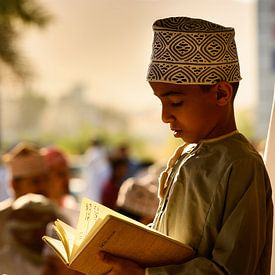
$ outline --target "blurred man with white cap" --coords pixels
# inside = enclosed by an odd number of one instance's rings
[[[6,219],[9,214],[11,210],[11,206],[14,200],[26,194],[31,193],[41,194],[42,195],[47,196],[48,182],[48,168],[45,160],[38,150],[34,145],[30,143],[21,142],[16,145],[7,153],[3,156],[3,160],[7,166],[9,173],[9,186],[11,194],[11,198],[5,200],[0,203],[0,246],[2,242],[2,228],[5,223]]]
[[[157,210],[159,202],[157,189],[157,185],[158,177],[152,173],[149,172],[149,169],[146,169],[147,171],[140,175],[133,177],[128,178],[127,180],[123,182],[119,190],[116,204],[117,206],[117,211],[144,224],[148,224],[152,222]]]
[[[0,274],[17,275],[41,275],[44,268],[44,262],[43,249],[44,245],[42,238],[46,231],[47,225],[58,218],[63,220],[63,217],[54,203],[43,195],[29,193],[18,198],[12,202],[10,210],[2,229],[1,234],[3,237],[3,242],[0,247]]]

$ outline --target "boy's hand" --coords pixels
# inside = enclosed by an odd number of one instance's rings
[[[110,265],[110,271],[107,273],[104,274],[113,275],[145,275],[145,270],[136,263],[130,260],[118,257],[115,256],[106,252],[100,251],[98,255],[98,258],[105,263],[109,265]]]

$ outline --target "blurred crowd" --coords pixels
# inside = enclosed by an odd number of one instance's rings
[[[145,224],[152,222],[158,205],[157,185],[159,173],[163,170],[163,166],[152,162],[143,162],[131,156],[130,149],[127,144],[121,144],[110,151],[100,139],[92,139],[88,150],[81,157],[82,161],[76,188],[68,155],[55,146],[40,147],[30,142],[19,142],[1,156],[0,175],[0,274],[17,275],[23,274],[36,275],[81,274],[75,271],[68,269],[52,250],[43,243],[41,236],[52,233],[51,223],[58,218],[76,228],[77,224],[81,199],[87,197],[121,213]]]

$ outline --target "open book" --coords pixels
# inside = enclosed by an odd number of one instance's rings
[[[60,220],[56,220],[53,226],[60,240],[47,236],[43,236],[43,240],[52,248],[68,267],[87,274],[105,274],[111,267],[97,259],[97,255],[100,250],[108,252],[114,255],[130,259],[145,267],[159,266],[169,264],[182,263],[190,259],[194,256],[194,251],[190,247],[179,242],[143,224],[116,212],[94,201],[84,198],[81,203],[80,215],[76,230]]]

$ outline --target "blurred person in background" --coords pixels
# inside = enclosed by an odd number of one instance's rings
[[[56,148],[52,147],[45,147],[40,150],[43,157],[45,157],[48,167],[49,184],[48,197],[55,201],[59,206],[74,207],[75,200],[70,196],[69,185],[69,167],[67,159],[64,153],[60,150]]]
[[[41,275],[44,268],[43,250],[44,244],[41,237],[45,234],[47,225],[58,218],[63,220],[63,218],[55,204],[43,195],[29,193],[18,198],[12,202],[9,213],[1,230],[1,234],[3,235],[3,242],[0,247],[0,274],[17,275]]]
[[[41,155],[45,158],[48,168],[48,176],[49,180],[48,185],[48,190],[47,197],[51,199],[61,208],[65,215],[69,220],[71,225],[76,225],[77,223],[79,212],[79,207],[78,203],[74,197],[70,193],[69,182],[70,178],[69,171],[69,165],[68,160],[64,152],[58,149],[53,146],[49,147],[44,147],[40,149]]]
[[[126,175],[128,170],[128,164],[127,159],[116,156],[111,156],[109,159],[111,167],[111,174],[110,178],[105,184],[102,191],[101,202],[104,205],[112,209],[116,209],[116,203],[119,190],[122,183],[125,178]]]
[[[3,162],[1,158],[0,161],[0,202],[10,197],[10,195],[8,185],[8,171],[6,166]]]
[[[83,177],[85,181],[86,185],[82,194],[83,197],[86,197],[100,203],[101,202],[102,190],[104,185],[109,179],[111,175],[111,167],[108,158],[108,153],[104,145],[102,140],[97,138],[91,140],[90,146],[85,153],[84,158],[84,169],[83,173],[84,173]]]
[[[129,178],[125,181],[123,183],[120,188],[116,204],[118,212],[145,224],[148,224],[152,222],[159,204],[158,191],[158,176],[153,168],[148,168],[138,176]]]
[[[3,156],[3,160],[7,167],[9,174],[9,186],[11,197],[1,202],[0,203],[0,246],[1,246],[3,239],[2,229],[6,222],[7,218],[12,210],[11,206],[14,200],[26,194],[31,193],[41,194],[47,196],[48,192],[48,168],[44,158],[39,152],[36,146],[30,143],[21,142],[16,145],[8,152]]]
[[[116,147],[114,154],[119,158],[124,159],[127,163],[127,172],[125,175],[124,180],[125,180],[136,175],[136,173],[140,171],[140,162],[132,156],[130,150],[130,146],[126,143],[122,143]]]

